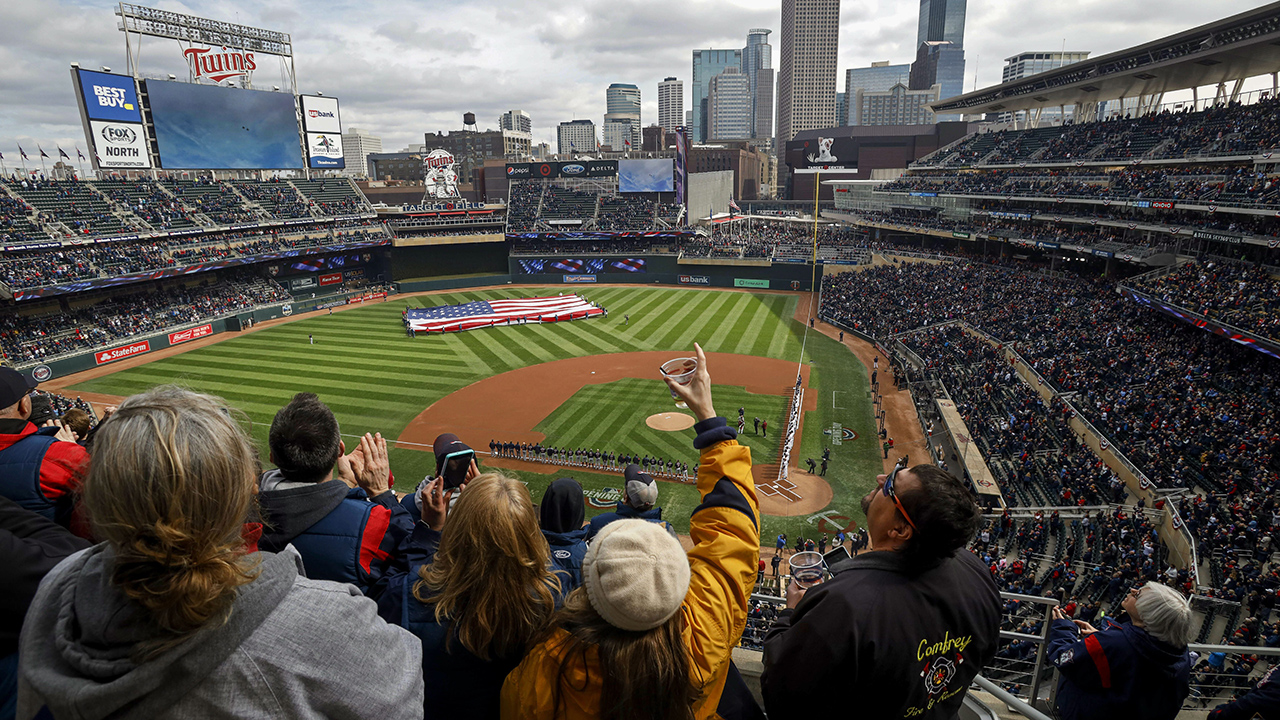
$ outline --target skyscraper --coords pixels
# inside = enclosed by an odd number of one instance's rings
[[[958,47],[963,47],[967,0],[920,0],[920,6],[916,47],[926,42],[949,42]]]
[[[382,139],[371,135],[365,130],[351,126],[342,136],[342,142],[345,168],[342,174],[362,176],[369,176],[367,158],[370,153],[382,153]]]
[[[965,70],[964,51],[964,35],[967,0],[920,0],[917,42],[917,57],[911,68],[909,87],[913,90],[928,90],[935,84],[941,85],[940,100],[962,94]],[[959,115],[938,116],[939,121],[960,119]]]
[[[684,124],[683,82],[674,77],[666,77],[658,86],[659,125],[668,131],[673,131]]]
[[[743,51],[742,60],[743,69],[749,80],[749,89],[751,100],[751,120],[750,137],[771,137],[773,126],[773,90],[772,47],[768,41],[771,30],[757,28],[749,30],[746,46]]]
[[[707,140],[712,141],[749,139],[752,119],[750,90],[748,76],[738,68],[728,67],[720,74],[712,78],[709,84],[707,108]]]
[[[622,150],[625,143],[629,142],[632,147],[638,148],[640,144],[641,112],[641,92],[635,84],[613,83],[606,90],[606,113],[603,121],[607,132],[610,124],[627,123],[631,129],[627,137],[621,137],[619,128],[612,130],[612,136],[607,135],[606,144],[614,145],[609,140],[622,140],[614,149]]]
[[[789,141],[800,131],[833,127],[836,123],[836,87],[840,0],[782,0],[781,17],[781,50],[777,86],[777,151],[780,157],[779,168],[783,167],[781,155]],[[786,180],[780,171],[779,184]]]
[[[728,67],[742,68],[742,49],[727,50],[707,49],[692,51],[691,116],[690,122],[692,142],[697,143],[705,142],[708,135],[706,123],[707,97],[710,79],[720,74]]]

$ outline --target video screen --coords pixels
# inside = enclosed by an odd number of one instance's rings
[[[317,272],[322,270],[339,269],[369,261],[369,255],[352,254],[350,255],[340,255],[318,258],[310,258],[290,265],[293,269],[306,272]]]
[[[619,191],[623,193],[654,192],[674,192],[673,159],[642,159],[640,160],[619,160],[618,165]]]
[[[646,260],[642,258],[619,258],[615,259],[594,258],[588,259],[520,259],[519,264],[522,274],[592,274],[615,273],[643,273],[647,271]]]
[[[218,87],[188,83],[147,80],[145,84],[153,117],[161,167],[168,169],[298,169],[303,168],[294,100],[290,94]]]

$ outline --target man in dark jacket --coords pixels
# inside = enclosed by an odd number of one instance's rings
[[[88,452],[76,442],[70,430],[41,429],[30,421],[33,410],[33,398],[29,395],[36,384],[10,367],[0,367],[0,497],[5,497],[28,509],[71,529],[81,536],[88,537],[88,528],[85,522],[73,522],[74,499],[80,488],[89,460]]]
[[[12,720],[16,709],[18,650],[19,638],[24,618],[42,578],[65,557],[91,546],[88,541],[78,538],[56,523],[5,498],[0,497],[0,587],[5,589],[0,595],[0,720]]]
[[[582,488],[574,479],[562,478],[550,484],[544,494],[539,509],[541,530],[550,547],[551,558],[561,585],[561,596],[565,597],[582,582],[581,567],[587,549],[586,534],[587,530],[584,526],[585,508]]]
[[[413,531],[413,519],[395,500],[385,438],[366,434],[357,449],[347,456],[335,416],[314,393],[299,393],[275,415],[269,434],[270,460],[278,467],[259,477],[259,503],[264,527],[259,549],[276,553],[291,543],[301,555],[308,578],[350,583],[371,596],[376,596],[375,587],[387,570],[402,539]]]
[[[988,568],[963,546],[977,529],[981,515],[971,496],[960,482],[935,466],[923,464],[878,476],[879,486],[862,500],[874,551],[833,565],[833,578],[805,592],[793,582],[787,590],[787,606],[764,639],[763,697],[770,720],[847,716],[850,698],[857,698],[858,713],[866,717],[954,718],[973,677],[995,656],[1002,604]]]
[[[647,473],[643,472],[638,465],[630,464],[624,470],[624,486],[622,496],[615,511],[601,514],[592,519],[587,529],[586,538],[589,541],[605,526],[611,522],[626,518],[638,518],[661,524],[674,533],[669,523],[662,520],[662,508],[655,505],[658,498],[658,491],[655,480]]]
[[[1177,591],[1155,582],[1149,582],[1141,587],[1132,589],[1121,603],[1130,621],[1100,630],[1083,621],[1073,621],[1055,607],[1046,657],[1060,672],[1057,702],[1060,717],[1067,720],[1113,717],[1129,720],[1174,720],[1189,692],[1191,660],[1186,646],[1191,632],[1191,608]]]

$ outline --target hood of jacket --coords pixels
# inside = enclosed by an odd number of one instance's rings
[[[258,560],[256,580],[240,587],[226,622],[214,622],[190,635],[184,642],[140,663],[134,656],[140,645],[161,637],[146,611],[110,582],[115,554],[105,542],[69,557],[47,576],[27,616],[23,631],[21,676],[54,716],[90,720],[157,717],[197,686],[247,639],[288,594],[300,572],[300,557],[294,552],[278,554],[258,553],[249,557]]]
[[[539,508],[541,530],[552,533],[567,533],[581,529],[585,518],[585,506],[582,487],[575,480],[562,478],[551,483],[544,494]]]
[[[285,481],[278,470],[271,470],[260,476],[258,502],[264,532],[259,543],[266,548],[282,548],[338,507],[352,490],[345,483],[334,480],[316,483],[292,483]]]
[[[1151,636],[1146,630],[1126,622],[1120,626],[1134,650],[1143,660],[1147,661],[1149,667],[1160,668],[1162,674],[1171,676],[1177,674],[1180,664],[1185,662],[1186,656],[1186,649],[1177,649]]]

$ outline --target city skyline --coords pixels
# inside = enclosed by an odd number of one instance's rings
[[[669,75],[685,81],[685,108],[690,108],[689,52],[697,48],[742,48],[749,29],[769,29],[777,52],[781,2],[742,0],[738,3],[612,0],[550,10],[502,0],[459,5],[373,1],[357,9],[325,2],[305,7],[296,2],[175,4],[169,9],[292,33],[299,91],[340,98],[344,125],[363,128],[394,149],[420,141],[423,132],[460,130],[462,112],[475,112],[483,130],[510,108],[522,108],[534,118],[534,141],[555,143],[558,123],[575,118],[601,118],[605,109],[601,89],[613,82],[633,83],[643,90],[642,117],[657,119],[657,86]],[[125,70],[123,36],[115,29],[114,4],[100,0],[9,0],[0,11],[0,83],[8,100],[0,111],[0,147],[8,164],[18,144],[71,147],[85,143],[67,69],[71,62]],[[1255,4],[1230,0],[1210,6],[1181,0],[1124,4],[1086,0],[1066,8],[1051,3],[973,2],[968,9],[964,43],[967,66],[963,89],[984,86],[999,83],[1004,59],[1031,48],[1077,47],[1090,50],[1094,57],[1249,9]],[[837,67],[842,87],[844,70],[887,59],[896,64],[914,60],[919,4],[871,0],[842,6],[839,35],[859,41],[840,43]],[[170,41],[147,41],[143,56],[143,71],[185,73],[179,52]]]

